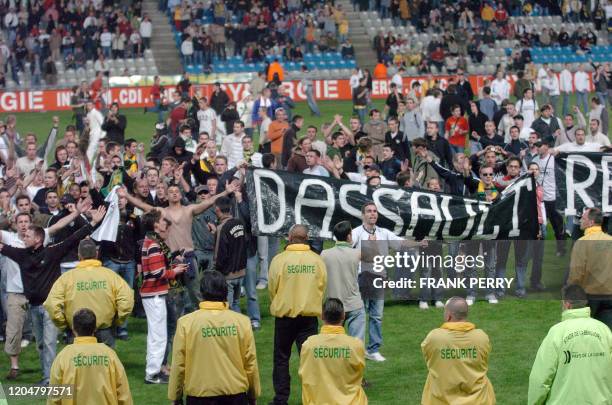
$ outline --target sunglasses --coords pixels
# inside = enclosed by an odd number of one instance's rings
[[[493,173],[482,173],[482,176],[491,177],[493,177]]]

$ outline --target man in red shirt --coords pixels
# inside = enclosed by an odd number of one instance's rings
[[[186,119],[188,110],[187,105],[189,103],[189,99],[183,98],[179,104],[179,105],[174,108],[171,112],[169,117],[170,119],[170,130],[173,138],[177,136],[179,127],[182,121]]]
[[[95,106],[98,111],[102,111],[102,107],[103,98],[102,100],[103,77],[103,71],[96,71],[96,78],[92,82],[90,86],[91,92],[91,97],[94,102]]]
[[[496,9],[494,16],[495,16],[495,20],[499,26],[505,26],[508,18],[508,14],[505,9],[502,2],[499,2]]]
[[[157,123],[163,122],[163,113],[162,98],[162,94],[164,90],[163,86],[161,86],[159,76],[154,76],[154,83],[152,87],[151,86],[150,99],[154,105],[152,108],[144,107],[144,113],[151,112],[157,112],[158,116]]]
[[[461,108],[458,104],[451,107],[452,116],[447,119],[445,125],[445,137],[449,142],[452,150],[456,153],[463,153],[466,145],[466,136],[469,131],[469,125],[467,119],[461,115]]]
[[[445,54],[442,48],[440,47],[436,47],[435,49],[430,55],[431,64],[433,64],[440,72],[442,69],[444,64]]]

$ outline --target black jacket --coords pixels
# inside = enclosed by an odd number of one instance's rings
[[[102,124],[102,128],[106,133],[106,138],[111,141],[115,142],[122,146],[124,145],[125,135],[125,130],[127,126],[127,121],[125,116],[121,114],[116,115],[117,121],[109,120],[107,116]]]
[[[70,236],[76,232],[82,227],[88,223],[82,216],[78,216],[73,222],[60,230],[55,234],[53,239],[55,243],[58,243],[69,239]],[[78,261],[78,245],[73,245],[73,246],[66,248],[62,253],[61,259],[60,263]],[[54,216],[49,221],[48,226],[52,226],[71,213],[66,209],[64,209]]]
[[[547,142],[552,147],[555,143],[555,132],[560,129],[557,118],[554,116],[550,116],[550,124],[548,124],[544,121],[542,117],[537,118],[532,124],[531,127],[533,129],[538,133],[543,142]]]
[[[440,160],[443,166],[447,167],[452,168],[452,152],[448,140],[439,136],[434,141],[430,136],[426,135],[425,138],[429,150],[433,152]]]
[[[451,194],[461,196],[471,196],[476,190],[471,182],[470,183],[471,176],[467,177],[463,174],[455,171],[456,170],[450,170],[443,167],[439,164],[435,162],[431,162],[430,164],[439,176],[444,180],[447,191]]]
[[[443,96],[441,101],[440,108],[440,113],[445,121],[452,115],[451,109],[453,105],[459,105],[461,109],[461,115],[464,115],[468,108],[468,104],[466,100],[457,94],[448,94]]]
[[[217,93],[213,92],[213,93],[210,99],[210,105],[215,111],[217,115],[221,115],[223,111],[230,101],[229,97],[225,91],[221,90]],[[227,132],[229,133],[234,132],[233,131]]]
[[[406,140],[403,132],[399,130],[397,134],[394,138],[391,137],[391,133],[389,130],[385,135],[385,144],[391,145],[394,152],[394,156],[401,161],[403,161],[407,159],[410,160],[410,141]]]
[[[244,276],[246,267],[247,253],[246,227],[244,222],[240,219],[230,217],[220,223],[217,227],[217,233],[215,245],[215,269],[225,275],[227,279],[232,279]]]

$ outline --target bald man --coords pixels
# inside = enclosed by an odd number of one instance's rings
[[[420,345],[429,371],[423,392],[421,405],[446,404],[475,404],[484,405],[495,404],[495,394],[492,385],[487,377],[488,359],[491,348],[488,336],[484,331],[477,329],[473,323],[467,321],[468,307],[466,300],[460,297],[451,297],[445,305],[444,318],[445,322],[438,328],[431,331]]]
[[[285,251],[275,256],[270,265],[268,287],[271,300],[270,312],[275,318],[274,352],[273,359],[273,382],[275,393],[273,404],[288,404],[290,389],[289,360],[294,342],[299,353],[302,345],[308,337],[318,334],[318,319],[321,315],[322,309],[322,302],[327,283],[327,273],[325,265],[320,256],[311,251],[307,243],[308,237],[308,229],[303,225],[295,225],[289,230],[288,243]]]

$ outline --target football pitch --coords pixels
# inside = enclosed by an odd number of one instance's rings
[[[469,319],[490,336],[492,347],[489,362],[489,375],[499,404],[524,404],[527,399],[528,380],[531,367],[540,343],[551,326],[561,319],[561,306],[558,300],[519,300],[513,297],[502,299],[498,305],[491,305],[484,301],[478,301],[470,309]],[[366,391],[370,404],[419,404],[427,374],[426,367],[419,345],[430,330],[443,324],[442,309],[419,310],[415,302],[386,302],[383,321],[384,342],[380,352],[388,359],[382,363],[367,362],[365,376],[370,384]],[[135,404],[167,404],[167,385],[144,385],[144,375],[146,344],[146,323],[144,319],[130,318],[129,328],[130,341],[117,341],[116,350],[127,372],[131,390]],[[269,300],[267,291],[259,291],[260,306],[262,311],[262,329],[255,333],[262,392],[259,403],[266,404],[273,398],[272,375],[273,336],[274,321],[269,312]],[[51,125],[51,116],[60,116],[60,130],[71,122],[72,112],[68,112],[28,113],[17,114],[17,128],[21,135],[31,131],[36,133],[40,139],[46,135]],[[148,145],[154,130],[155,114],[143,114],[142,109],[122,110],[129,122],[125,138],[132,137]],[[298,103],[293,113],[305,116],[305,126],[331,122],[334,114],[342,114],[346,123],[351,114],[351,102],[319,102],[323,118],[312,117],[305,103]],[[21,354],[21,377],[13,384],[34,383],[41,379],[38,356],[33,343]],[[298,356],[295,350],[291,360],[291,404],[301,404],[300,380],[297,374]],[[564,272],[570,257],[555,257],[553,249],[547,249],[544,261],[554,268]],[[5,356],[0,364],[0,380],[6,388],[5,378],[9,365]],[[508,277],[515,277],[512,252],[508,264]],[[29,401],[10,401],[9,403],[45,403]],[[376,101],[375,105],[382,109],[383,101]],[[212,367],[209,363],[201,367]],[[0,114],[3,120],[7,114]],[[247,307],[243,301],[243,311]]]

